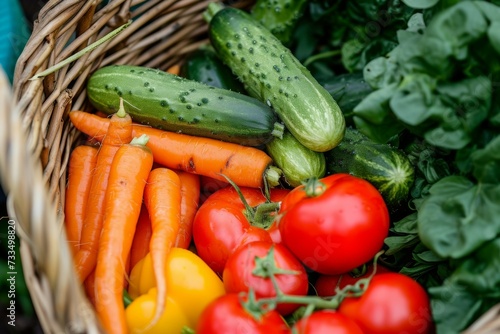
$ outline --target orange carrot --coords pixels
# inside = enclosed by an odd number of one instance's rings
[[[97,262],[95,270],[95,290],[96,312],[104,329],[110,333],[127,333],[127,327],[122,297],[125,277],[125,269],[141,208],[144,190],[148,176],[151,170],[153,162],[151,151],[144,145],[147,140],[147,136],[142,136],[138,139],[134,138],[130,144],[122,145],[116,153],[111,165],[105,199],[106,205],[102,230],[99,242]]]
[[[149,253],[149,244],[151,239],[152,231],[151,223],[147,209],[145,205],[142,205],[141,211],[138,220],[135,232],[133,241],[130,252],[130,269],[133,269],[135,265]]]
[[[166,301],[167,288],[165,272],[167,258],[172,247],[174,247],[180,226],[181,204],[181,184],[179,176],[173,170],[165,168],[156,168],[150,173],[147,184],[144,191],[144,201],[150,216],[152,231],[152,235],[150,243],[150,251],[152,259],[157,290],[155,317],[153,317],[152,324],[157,322],[164,310]]]
[[[87,277],[84,282],[83,287],[88,300],[89,300],[94,307],[95,307],[96,303],[95,302],[95,271],[92,271]]]
[[[179,232],[175,243],[175,247],[183,248],[187,249],[190,245],[192,238],[192,227],[195,215],[199,206],[200,192],[200,179],[199,175],[181,171],[176,171],[180,179],[181,185],[181,212]]]
[[[72,151],[68,167],[68,180],[65,197],[65,228],[68,242],[74,256],[80,247],[80,240],[86,209],[87,211],[87,202],[93,175],[96,164],[98,151],[96,147],[85,145],[79,145]]]
[[[129,115],[125,111],[122,104],[119,111],[108,120],[109,126],[99,151],[94,174],[90,188],[89,196],[87,206],[87,212],[85,218],[80,241],[80,248],[74,257],[76,271],[82,283],[85,279],[95,267],[100,236],[105,206],[105,194],[108,182],[108,178],[112,161],[118,149],[124,144],[130,142],[132,135],[132,121]]]
[[[134,124],[133,129],[133,136],[145,134],[150,138],[148,146],[152,151],[156,162],[166,167],[212,177],[219,180],[226,181],[222,174],[228,177],[239,186],[262,187],[264,177],[270,186],[275,186],[279,184],[280,170],[272,165],[272,159],[263,151],[253,147],[248,147],[232,143],[224,142],[218,140],[174,133]],[[85,134],[95,138],[102,136],[102,131],[110,121],[82,111],[72,111],[69,116],[75,127]]]
[[[171,74],[178,75],[180,74],[180,70],[181,68],[179,64],[174,64],[176,65],[173,65],[167,69],[167,72]]]

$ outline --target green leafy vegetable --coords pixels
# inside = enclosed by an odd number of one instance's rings
[[[401,132],[404,128],[425,139],[433,145],[456,150],[463,148],[471,142],[476,132],[481,130],[481,125],[488,117],[492,104],[492,77],[498,77],[500,70],[498,61],[485,62],[476,58],[470,50],[477,43],[483,43],[494,24],[477,3],[482,1],[464,1],[434,16],[427,28],[423,29],[421,14],[415,14],[407,30],[398,32],[399,45],[389,53],[388,57],[380,57],[368,63],[364,69],[365,79],[373,87],[377,89],[354,109],[356,125],[360,131],[378,141],[388,140],[391,136],[387,135],[390,125],[385,122],[392,114],[397,120],[398,128],[392,130]],[[490,55],[495,53],[495,46],[488,43]],[[376,136],[380,132],[385,136]],[[381,104],[381,94],[384,98]]]
[[[407,205],[391,213],[392,224],[382,261],[393,269],[417,279],[429,292],[437,334],[460,333],[500,301],[500,162],[500,0],[486,1],[446,0],[362,1],[312,0],[298,24],[290,45],[293,51],[320,82],[326,82],[327,78],[362,71],[365,82],[373,89],[347,113],[358,130],[377,143],[389,143],[405,152],[416,172]]]

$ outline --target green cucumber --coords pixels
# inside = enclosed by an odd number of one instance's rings
[[[285,131],[282,138],[276,138],[266,144],[266,151],[273,160],[274,164],[282,170],[284,179],[291,187],[301,186],[302,182],[312,177],[321,178],[325,175],[326,169],[326,162],[324,152],[316,152],[309,149],[304,146],[299,142],[295,138],[290,132]]]
[[[217,139],[247,146],[259,146],[266,143],[276,136],[281,137],[283,130],[283,125],[279,123],[276,115],[270,107],[257,99],[232,91],[218,88],[155,69],[145,67],[124,65],[113,65],[98,69],[89,79],[87,86],[87,94],[92,105],[99,110],[109,114],[116,112],[119,106],[119,97],[123,98],[126,109],[134,121],[160,129],[197,136]]]
[[[331,151],[325,153],[327,168],[327,175],[338,173],[347,173],[365,179],[374,185],[379,191],[385,200],[388,206],[394,208],[408,199],[411,187],[414,181],[414,169],[407,155],[402,151],[388,144],[380,144],[372,141],[355,129],[348,127],[345,132],[344,141]]]
[[[346,123],[353,125],[353,110],[364,98],[370,94],[373,90],[365,81],[362,72],[358,72],[354,73],[349,73],[333,76],[330,78],[326,79],[321,82],[322,86],[329,92],[338,104],[344,115]]]
[[[285,46],[289,43],[293,32],[297,22],[302,16],[308,0],[297,0],[293,1],[287,0],[257,0],[251,10],[251,15],[263,25],[269,29],[273,35],[275,35]]]
[[[333,98],[317,81],[311,74],[275,36],[249,14],[242,10],[231,7],[224,7],[216,3],[210,3],[204,14],[205,18],[209,24],[209,36],[212,45],[223,62],[227,64],[244,84],[248,94],[266,103],[274,109],[287,128],[299,142],[313,151],[324,152],[334,148],[342,140],[345,129],[345,122],[342,112]]]
[[[223,63],[212,48],[208,46],[201,47],[188,55],[181,68],[181,76],[182,76],[188,79],[204,83],[211,86],[235,91],[241,93],[245,93],[243,85],[232,72],[230,68]]]

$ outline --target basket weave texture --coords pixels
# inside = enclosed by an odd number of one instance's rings
[[[131,64],[166,69],[175,64],[181,63],[184,56],[207,42],[207,26],[201,15],[210,1],[206,0],[51,0],[43,7],[34,25],[32,34],[16,65],[12,97],[0,88],[0,110],[10,110],[0,113],[0,144],[2,184],[8,193],[8,212],[17,224],[17,231],[21,239],[21,254],[25,276],[38,317],[45,333],[102,333],[92,308],[86,298],[74,272],[72,260],[63,230],[66,171],[71,149],[77,144],[80,134],[70,123],[67,114],[70,110],[85,110],[90,108],[86,100],[85,83],[90,74],[99,67],[111,64]],[[35,75],[81,50],[129,20],[133,21],[123,32],[77,60],[42,79],[29,80]],[[500,333],[499,308],[491,311],[482,323],[478,321],[467,334]],[[255,1],[242,0],[225,3],[240,8],[249,8]]]

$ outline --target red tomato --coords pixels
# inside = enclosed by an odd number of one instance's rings
[[[259,226],[259,222],[250,222],[252,214],[248,212],[234,188],[230,186],[219,190],[212,194],[199,208],[193,222],[193,239],[199,256],[217,273],[221,275],[228,257],[238,246],[253,241],[263,240],[272,241],[271,235],[265,228],[273,225],[273,214],[265,222]],[[248,204],[252,207],[265,203],[266,199],[261,190],[256,188],[240,187],[241,191]],[[272,189],[270,195],[272,202],[280,202],[291,190],[281,189]]]
[[[223,188],[227,186],[230,186],[229,183],[221,180],[218,180],[208,176],[200,176],[200,203],[202,203],[212,194],[218,190]]]
[[[284,198],[280,211],[282,215],[279,224],[282,241],[308,268],[323,274],[340,274],[348,272],[372,259],[378,251],[382,249],[384,241],[389,231],[389,215],[387,207],[379,191],[366,180],[346,174],[334,174],[319,180],[321,185],[314,187],[302,186],[296,187]],[[317,190],[313,195],[312,190]]]
[[[373,270],[373,265],[368,265],[365,274],[357,276],[351,273],[349,273],[338,275],[319,275],[314,285],[317,295],[323,297],[328,297],[336,295],[335,291],[337,287],[341,289],[348,285],[352,285],[356,283],[359,279],[368,278],[372,274]],[[378,264],[377,265],[377,270],[376,275],[383,273],[391,272],[389,269]]]
[[[324,310],[315,312],[308,317],[300,319],[292,328],[291,332],[295,334],[364,334],[358,325],[353,320],[333,310]]]
[[[373,277],[365,293],[360,297],[350,297],[343,300],[338,311],[356,321],[365,334],[425,334],[431,332],[431,316],[429,299],[425,290],[419,283],[407,276],[399,273],[383,273]]]
[[[221,333],[228,334],[238,334],[242,333],[249,334],[272,334],[289,333],[289,329],[286,323],[279,313],[275,310],[269,311],[262,315],[258,320],[242,306],[239,294],[226,294],[213,301],[202,313],[199,319],[196,331],[197,334],[217,334]]]
[[[277,268],[295,273],[285,273],[275,275],[279,289],[285,294],[306,296],[308,292],[308,277],[304,267],[298,259],[287,249],[284,246],[267,241],[256,241],[244,245],[235,250],[229,257],[223,272],[223,280],[226,292],[229,293],[248,292],[250,288],[254,291],[256,298],[267,298],[276,296],[276,291],[270,278],[264,278],[253,273],[256,268],[256,257],[262,260],[266,258],[272,248],[274,255],[272,261]],[[276,309],[280,314],[285,315],[290,314],[301,305],[295,304],[284,304],[278,304]]]

